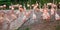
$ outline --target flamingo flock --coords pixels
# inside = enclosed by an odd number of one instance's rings
[[[19,15],[22,11],[24,15],[29,16],[25,14],[29,14],[29,12],[26,12],[26,8],[22,9],[24,8],[21,8],[21,4],[19,8],[19,9],[20,10],[15,13],[14,11],[14,7],[13,6],[9,8],[11,8],[11,10],[6,13],[4,12],[7,16],[7,17],[10,16],[12,20],[12,17],[14,19],[15,18],[16,19],[18,15]],[[48,12],[48,8],[44,7],[43,10],[40,9],[40,12],[44,13],[42,15],[43,19],[50,19],[50,14]],[[56,13],[55,12],[55,10],[52,5],[51,12],[51,16],[52,14],[53,16],[54,12],[56,17],[55,16],[56,20],[58,16],[58,20],[60,18],[58,14]],[[32,14],[34,20],[35,19],[37,18],[35,13],[33,11],[33,16]],[[38,5],[35,5],[33,9],[36,9]],[[38,11],[39,11],[39,10],[35,10]],[[2,11],[2,13],[3,13],[3,12]]]
[[[22,12],[24,15],[23,19],[27,19],[25,18],[27,17],[31,14],[31,10],[28,12],[26,12],[26,8],[24,7],[23,9],[21,4],[19,7],[19,10],[16,12],[14,12],[14,7],[16,6],[12,6],[8,7],[12,9],[11,10],[5,13],[3,10],[3,12],[0,12],[5,14],[4,15],[2,14],[4,16],[5,16],[8,21],[10,20],[14,20],[18,18],[18,16],[19,18]],[[38,5],[36,4],[33,9],[33,15],[32,14],[33,19],[36,19],[37,17],[35,13],[34,12],[35,11],[39,12],[37,11],[39,11],[43,13],[41,16],[44,17],[41,19],[46,19],[46,20],[50,19],[50,16],[54,15],[54,13],[55,13],[55,17],[56,20],[60,19],[60,16],[56,13],[55,12],[56,11],[53,7],[53,4],[51,9],[50,12],[51,10],[51,15],[47,12],[49,12],[49,10],[45,4],[43,9],[37,9]],[[3,19],[4,19],[5,18],[3,18]]]
[[[19,10],[17,11],[15,13],[14,8],[15,6],[10,6],[11,10],[8,11],[6,12],[2,10],[0,10],[0,25],[1,25],[1,23],[3,23],[5,19],[6,21],[8,21],[8,22],[12,22],[20,17],[21,17],[22,14],[23,14],[22,20],[23,20],[23,22],[26,22],[26,20],[28,20],[29,16],[32,14],[32,16],[31,16],[33,20],[36,20],[37,19],[37,15],[36,14],[35,11],[37,11],[39,13],[39,12],[42,12],[42,14],[38,14],[39,15],[40,19],[42,19],[47,21],[50,21],[50,19],[52,15],[55,15],[55,20],[60,20],[60,17],[59,14],[57,14],[56,9],[54,9],[53,5],[52,8],[50,9],[50,12],[51,14],[49,14],[49,10],[46,5],[44,5],[44,8],[41,8],[41,9],[37,8],[39,6],[36,4],[35,6],[33,6],[34,7],[33,10],[30,10],[28,12],[26,12],[26,8],[24,7],[24,8],[22,8],[22,5],[20,5],[18,6]],[[32,12],[34,12],[32,13]],[[40,17],[40,16],[42,16]],[[5,6],[5,5],[4,5]],[[41,18],[42,17],[42,18]]]

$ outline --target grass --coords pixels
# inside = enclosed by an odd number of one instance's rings
[[[28,26],[27,28],[23,29],[24,30],[29,30]],[[21,28],[16,29],[19,30],[21,30]]]
[[[29,30],[29,28],[24,29],[27,30]]]
[[[57,27],[56,25],[56,30],[60,30],[60,25],[58,25]]]

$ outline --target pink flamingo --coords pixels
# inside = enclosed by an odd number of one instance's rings
[[[44,20],[49,21],[50,17],[49,12],[48,14],[48,9],[45,7],[43,10],[43,19],[46,19]]]
[[[56,13],[55,15],[55,19],[58,20],[60,20],[60,16]]]

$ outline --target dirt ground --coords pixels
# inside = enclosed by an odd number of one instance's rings
[[[24,26],[24,25],[20,28],[18,29],[21,30],[56,30],[56,27],[60,25],[60,21],[52,21],[54,22],[49,22],[39,23],[35,23],[30,25]],[[60,28],[60,27],[59,26],[59,28]]]

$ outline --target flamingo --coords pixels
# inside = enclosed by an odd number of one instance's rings
[[[35,18],[37,18],[35,13],[34,12],[34,11],[39,12],[40,12],[39,8],[38,7],[38,3],[34,4],[36,5],[32,5],[35,6],[33,8],[33,12],[32,19],[35,20],[37,19]]]
[[[32,11],[28,11],[30,12],[26,12],[23,18],[24,22],[29,18]]]
[[[0,15],[0,23],[2,23],[4,18],[1,13]]]
[[[17,18],[17,16],[14,11],[14,7],[12,5],[11,10],[9,13],[12,20],[18,19]]]
[[[55,10],[52,5],[51,11],[51,15],[54,15]]]
[[[49,17],[50,17],[48,12],[46,11],[48,10],[44,10],[43,15],[43,19],[49,19]]]
[[[46,19],[48,21],[49,18],[50,20],[50,16],[48,12],[48,8],[47,8],[46,4],[44,4],[43,15],[43,19]]]
[[[11,19],[9,15],[8,14],[4,14],[6,15],[4,16],[6,20],[10,23],[11,21]]]
[[[39,10],[37,10],[39,8],[35,8],[36,10],[33,10],[33,11],[32,19],[35,20],[36,18],[36,14],[34,12],[35,11],[39,12]]]
[[[3,24],[5,19],[4,18],[4,12],[0,12],[0,24],[1,28],[0,26],[1,29],[0,30],[3,30],[3,26],[5,26]]]
[[[58,20],[60,20],[60,16],[56,13],[55,15],[55,19]]]
[[[54,9],[52,7],[51,11],[51,15],[55,14],[54,13]]]

